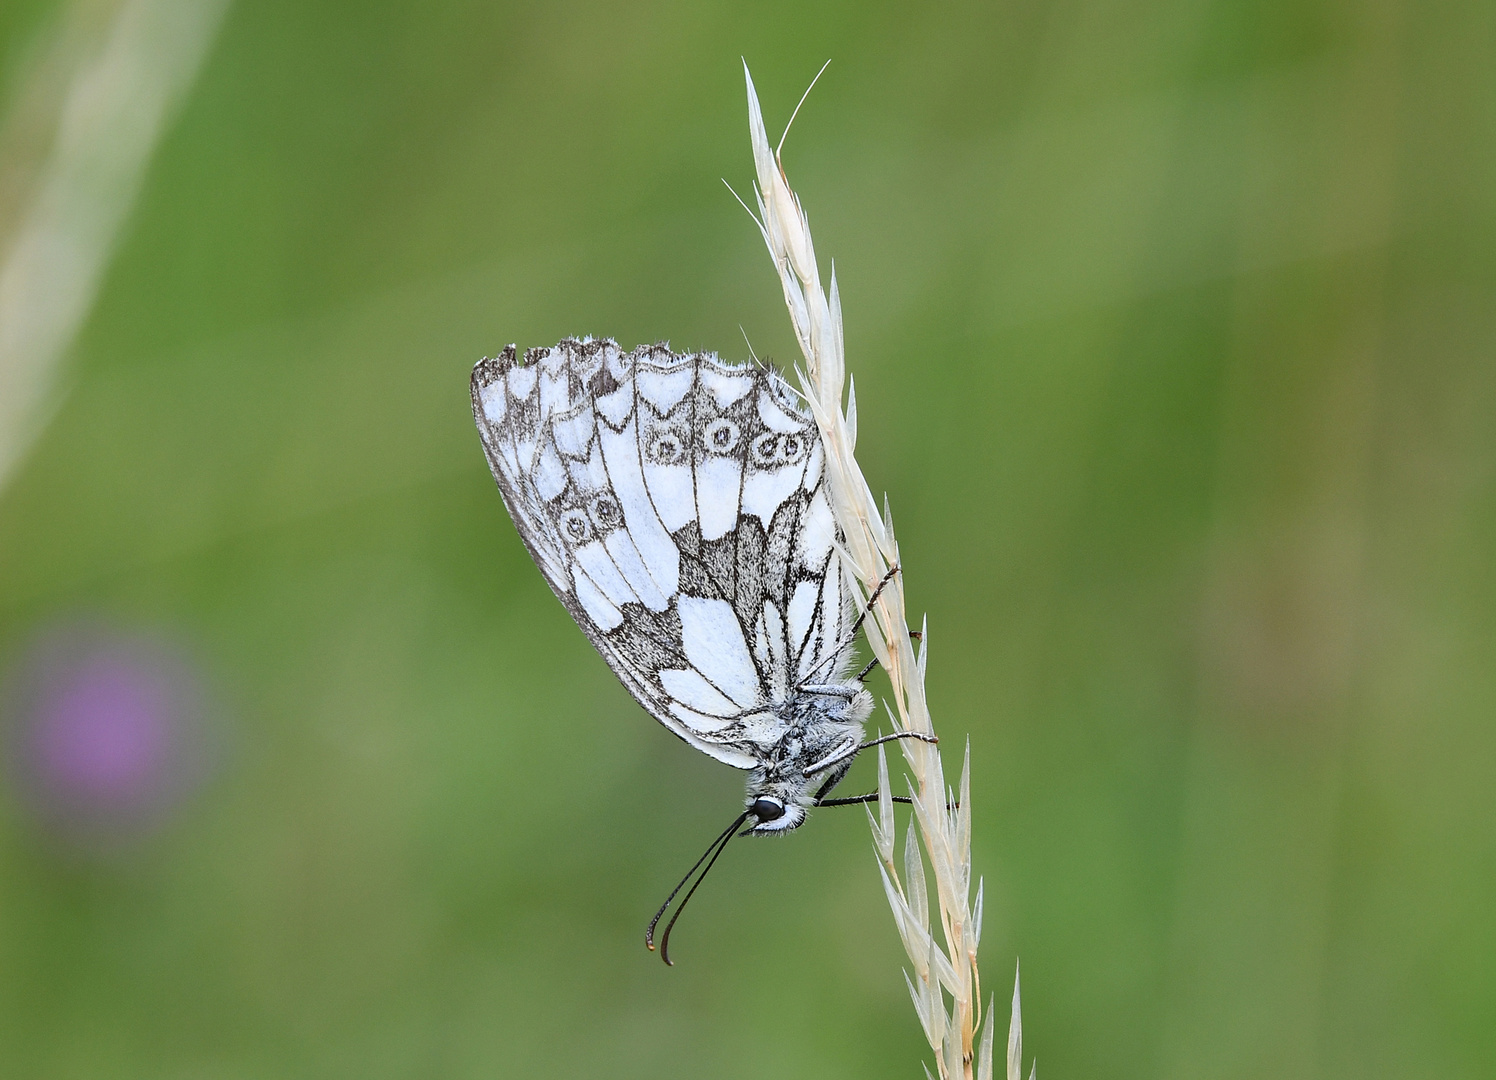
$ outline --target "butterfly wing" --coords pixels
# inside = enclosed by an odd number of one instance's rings
[[[552,589],[630,692],[662,724],[705,753],[736,767],[751,768],[784,731],[772,707],[787,699],[801,680],[825,682],[842,668],[833,656],[850,624],[851,593],[834,549],[836,531],[824,484],[824,453],[815,424],[777,372],[727,364],[709,354],[679,355],[652,345],[625,354],[614,341],[568,340],[551,349],[530,349],[520,364],[512,348],[475,366],[472,379],[473,412],[492,472],[523,541]]]

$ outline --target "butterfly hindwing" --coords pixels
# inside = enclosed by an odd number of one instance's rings
[[[730,365],[709,354],[679,355],[652,345],[625,354],[612,340],[567,340],[550,349],[530,349],[520,364],[512,347],[475,367],[472,380],[474,414],[493,474],[523,540],[551,587],[627,688],[655,718],[697,748],[736,767],[751,768],[759,761],[753,752],[776,739],[774,708],[801,682],[827,682],[845,668],[843,638],[850,624],[851,594],[834,549],[837,534],[824,481],[824,452],[816,426],[783,379],[770,369]]]

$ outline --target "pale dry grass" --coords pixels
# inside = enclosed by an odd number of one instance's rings
[[[74,336],[87,316],[153,152],[195,78],[230,0],[73,0],[57,13],[58,26],[11,94],[0,122],[0,486],[34,439],[61,397],[61,365]]]
[[[905,605],[905,574],[887,505],[880,510],[854,456],[857,431],[855,388],[843,394],[846,377],[842,320],[834,266],[828,292],[822,290],[808,220],[785,176],[778,150],[771,151],[754,86],[745,64],[751,137],[756,173],[757,220],[777,270],[805,365],[798,372],[802,389],[818,424],[826,449],[826,466],[835,517],[846,540],[839,553],[866,597],[878,593],[864,627],[868,643],[892,684],[892,703],[884,706],[898,730],[935,735],[924,691],[929,637],[921,633],[916,654]],[[901,866],[896,858],[896,822],[886,755],[879,746],[879,810],[869,816],[885,888],[912,971],[905,978],[942,1080],[993,1077],[994,1011],[989,1007],[983,1024],[977,957],[984,896],[980,879],[972,896],[970,750],[968,745],[957,792],[948,788],[938,747],[913,738],[899,740],[908,770],[915,826],[906,833]],[[1015,976],[1006,1071],[1010,1080],[1021,1080],[1021,1025],[1018,986]],[[933,932],[925,863],[934,878],[940,941]],[[879,592],[878,586],[895,566],[900,569]]]

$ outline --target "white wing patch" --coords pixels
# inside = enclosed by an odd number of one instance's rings
[[[835,534],[835,521],[824,490],[817,490],[811,498],[799,533],[796,538],[795,556],[797,565],[808,571],[824,565],[832,551]]]
[[[497,426],[502,424],[506,416],[506,408],[507,396],[502,384],[497,383],[481,388],[480,393],[481,408],[484,416],[490,426]]]
[[[841,668],[852,597],[834,551],[837,532],[823,485],[824,453],[816,426],[789,386],[769,369],[726,364],[710,354],[678,355],[659,345],[624,353],[613,341],[568,340],[551,349],[531,349],[519,364],[512,348],[474,368],[473,409],[489,462],[518,530],[550,585],[632,694],[659,721],[708,754],[742,768],[754,767],[765,711],[788,699],[802,681],[829,682]]]
[[[718,726],[725,724],[727,719],[740,711],[726,696],[697,671],[690,669],[662,669],[658,675],[665,689],[683,708],[716,720]]]
[[[761,703],[759,681],[756,668],[748,651],[742,628],[730,604],[726,600],[700,598],[683,595],[678,600],[686,660],[710,682],[721,690],[738,707],[734,711],[744,710]]]
[[[812,622],[816,615],[820,596],[819,584],[812,580],[803,580],[796,585],[789,604],[788,634],[790,646],[798,656],[803,650],[812,628]]]
[[[619,433],[604,426],[600,428],[599,440],[608,474],[613,482],[613,489],[621,504],[626,527],[644,566],[662,595],[668,597],[676,592],[679,579],[679,553],[656,509],[642,474],[633,424],[630,420]]]
[[[622,625],[623,617],[618,608],[608,600],[601,591],[583,571],[575,576],[576,594],[579,602],[589,618],[604,631],[615,629]]]

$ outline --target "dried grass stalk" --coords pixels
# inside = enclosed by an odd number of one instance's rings
[[[845,367],[843,328],[834,265],[828,293],[822,290],[807,216],[785,177],[778,150],[771,151],[753,83],[745,63],[751,139],[756,172],[757,221],[778,273],[805,365],[796,372],[823,439],[833,511],[845,539],[839,553],[865,598],[872,595],[892,567],[901,568],[879,593],[864,627],[869,645],[892,685],[892,706],[884,705],[898,730],[935,735],[924,692],[929,636],[922,633],[916,654],[905,607],[905,577],[887,504],[880,510],[854,456],[857,429],[855,387],[844,395]],[[905,971],[910,994],[942,1079],[989,1080],[993,1075],[993,1009],[982,1026],[977,958],[982,912],[982,885],[971,891],[970,747],[968,743],[958,791],[948,790],[938,747],[916,739],[899,740],[908,769],[915,827],[906,834],[902,870],[895,860],[896,828],[886,754],[879,746],[879,812],[869,817],[885,890],[913,972]],[[1006,1072],[1010,1080],[1020,1080],[1021,1024],[1016,976]],[[933,876],[941,940],[932,931],[924,862]]]
[[[0,118],[0,487],[21,459],[61,398],[61,365],[74,336],[86,318],[152,154],[207,54],[230,0],[74,0],[57,11],[58,30],[16,90],[10,113]]]

